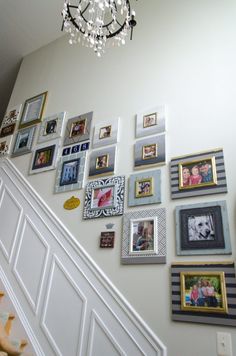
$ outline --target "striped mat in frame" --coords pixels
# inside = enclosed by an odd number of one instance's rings
[[[227,185],[226,178],[224,161],[223,150],[221,147],[220,149],[216,149],[185,156],[173,158],[170,164],[171,186],[171,195],[172,199],[204,195],[222,193],[227,193]],[[195,187],[192,189],[180,190],[179,187],[179,166],[178,168],[179,163],[182,163],[197,160],[203,160],[213,156],[215,157],[216,166],[217,184],[218,185],[202,187]]]
[[[210,263],[203,262],[199,263],[175,263],[171,265],[171,275],[172,297],[172,320],[178,321],[199,323],[220,325],[231,326],[236,326],[236,284],[235,267],[233,262],[220,262]],[[226,293],[228,306],[228,314],[218,313],[214,313],[188,311],[181,310],[181,297],[180,276],[180,272],[193,272],[224,272],[225,276]]]

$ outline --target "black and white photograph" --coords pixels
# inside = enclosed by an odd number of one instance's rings
[[[210,240],[214,240],[215,238],[215,232],[213,215],[210,212],[209,214],[201,215],[193,215],[188,217],[188,239],[189,241]]]

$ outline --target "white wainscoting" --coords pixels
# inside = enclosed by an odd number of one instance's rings
[[[37,355],[84,356],[114,356],[119,355],[136,356],[143,355],[150,356],[154,355],[166,356],[166,348],[158,338],[147,326],[119,292],[47,206],[8,159],[4,158],[0,164],[0,276],[24,326]]]

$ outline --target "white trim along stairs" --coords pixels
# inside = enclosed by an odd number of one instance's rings
[[[8,158],[1,158],[0,164],[0,278],[32,345],[36,356],[114,356],[118,355],[129,356],[167,356],[166,347],[141,318],[82,247],[50,209]]]

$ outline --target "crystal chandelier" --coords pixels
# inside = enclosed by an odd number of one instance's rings
[[[108,39],[113,37],[113,43],[118,45],[125,44],[125,39],[127,35],[128,31],[130,31],[130,39],[132,39],[133,28],[136,24],[135,16],[135,12],[131,10],[130,1],[128,0],[74,0],[77,4],[72,4],[69,0],[65,0],[62,12],[63,20],[62,30],[64,30],[70,34],[69,44],[72,44],[82,42],[82,44],[93,49],[99,58],[104,51]]]

